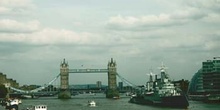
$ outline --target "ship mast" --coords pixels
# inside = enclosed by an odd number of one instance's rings
[[[150,73],[146,75],[149,75],[149,81],[147,83],[147,89],[148,91],[153,90],[153,83],[154,83],[153,79],[153,75],[156,75],[152,73],[152,69],[150,69]]]
[[[162,63],[160,68],[159,66],[159,68],[161,72],[161,82],[167,82],[167,78],[168,78],[166,73],[165,72],[167,68],[168,70],[167,66],[166,68],[163,62]]]

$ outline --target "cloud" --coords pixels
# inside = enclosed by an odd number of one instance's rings
[[[195,9],[198,11],[200,11],[196,13],[198,14],[199,12],[202,13],[206,13],[206,15],[202,20],[202,22],[211,23],[219,23],[220,21],[220,12],[219,14],[220,10],[220,0],[195,0],[191,1],[193,0],[189,0],[185,2],[185,3],[188,8]]]
[[[144,30],[146,28],[153,28],[157,27],[162,26],[172,25],[176,23],[175,21],[171,21],[170,16],[165,14],[161,14],[157,16],[155,15],[148,15],[140,17],[130,16],[124,17],[120,15],[112,17],[108,20],[107,25],[108,27],[112,29],[131,30]]]
[[[219,24],[220,22],[220,14],[213,13],[209,13],[208,16],[207,16],[201,20],[204,22],[209,23]]]
[[[186,10],[180,10],[170,14],[149,15],[141,16],[138,17],[134,16],[121,16],[121,15],[110,17],[110,18],[107,23],[107,26],[111,28],[112,29],[131,30],[143,30],[152,28],[176,26],[185,24],[190,22],[191,21],[198,20],[203,18],[208,15],[204,14],[206,13],[201,12],[197,9],[193,8],[190,8]]]
[[[107,24],[107,26],[111,28],[112,29],[123,29],[121,30],[128,29],[133,29],[137,30],[134,28],[145,28],[143,27],[149,28],[161,26],[164,26],[176,24],[178,22],[173,21],[170,19],[170,15],[165,14],[161,14],[157,16],[155,15],[148,15],[139,17],[131,16],[124,17],[120,15],[116,16],[110,18]]]
[[[36,44],[53,44],[57,45],[61,44],[68,45],[106,45],[110,44],[107,42],[110,42],[115,39],[107,37],[103,37],[99,34],[87,32],[77,32],[70,30],[62,29],[44,28],[44,29],[38,32],[31,34],[28,38],[28,36],[26,37],[29,43]],[[109,41],[107,40],[108,38],[109,40]]]
[[[17,8],[21,8],[28,7],[33,5],[31,2],[31,0],[1,0],[0,2],[0,6],[5,6],[15,8],[13,7]]]
[[[31,0],[0,0],[0,15],[3,14],[9,15],[20,14],[24,14],[26,13],[31,9],[35,7]]]
[[[62,44],[76,43],[80,44],[81,43],[85,43],[88,39],[89,34],[87,33],[81,33],[83,34],[76,33],[72,31],[61,29],[60,30],[56,29],[48,28],[44,28],[44,29],[37,31],[39,32],[27,33],[14,33],[16,34],[10,33],[12,34],[5,33],[1,33],[0,36],[2,42],[20,42],[28,44],[38,45],[51,44]],[[20,27],[26,27],[22,25],[21,25]],[[15,24],[17,23],[13,23],[13,25]],[[29,26],[28,24],[27,28]],[[11,27],[13,27],[12,25]],[[17,29],[16,27],[15,29]]]
[[[140,16],[125,16],[119,15],[110,17],[108,21],[107,22],[107,27],[113,30],[126,30],[131,31],[142,30],[142,31],[162,28],[165,27],[181,26],[196,22],[202,22],[217,23],[219,22],[220,10],[220,0],[195,0],[193,1],[189,0],[185,1],[185,0],[181,2],[183,6],[180,7],[182,8],[178,8],[172,12],[171,13],[167,12],[162,12],[159,14],[151,14]],[[180,2],[176,2],[173,4],[180,5]],[[167,4],[170,3],[169,1]]]
[[[205,40],[206,42],[204,44],[204,48],[209,51],[215,51],[219,49],[220,47],[219,43],[220,39],[220,32],[212,32],[214,33],[209,33],[206,35],[211,37],[206,37]]]
[[[188,20],[189,21],[202,19],[204,17],[208,15],[204,12],[196,8],[188,7],[190,8],[188,8],[185,10],[179,10],[177,11],[172,14],[170,14],[171,18],[171,19],[179,21],[177,20]]]
[[[0,15],[2,13],[3,14],[9,12],[9,9],[5,7],[0,7]]]
[[[194,7],[200,9],[204,10],[202,9],[204,9],[218,12],[219,14],[220,6],[220,0],[192,0],[194,1],[190,0],[187,0],[186,3],[189,7]]]
[[[15,21],[17,20],[5,19],[0,19],[0,32],[13,33],[22,33],[31,32],[39,30],[40,26],[40,22],[36,20],[25,22],[26,23]]]
[[[106,35],[104,34],[105,37],[99,33],[99,34],[87,32],[75,32],[71,30],[63,29],[45,28],[41,29],[37,28],[38,26],[34,26],[35,22],[28,23],[26,23],[30,25],[25,25],[15,22],[8,26],[9,27],[10,27],[7,32],[10,31],[15,31],[12,33],[0,33],[0,41],[3,42],[19,42],[32,45],[100,45],[104,46],[113,45],[119,44],[122,45],[127,43],[125,38],[112,37],[111,35]],[[32,26],[36,27],[36,28],[30,27],[30,29],[28,30],[23,30],[27,27]],[[26,31],[22,33],[15,33],[16,32],[19,32],[17,31],[21,32],[22,31]],[[33,32],[25,33],[28,31],[32,31]],[[36,30],[39,29],[38,31],[33,31]],[[18,24],[18,26],[16,25],[14,24]],[[2,28],[4,27],[6,26],[2,26]],[[4,30],[0,28],[2,31]],[[1,21],[0,23],[1,25]]]

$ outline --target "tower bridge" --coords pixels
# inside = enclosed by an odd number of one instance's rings
[[[62,99],[66,99],[71,98],[71,95],[69,85],[69,73],[84,73],[82,74],[88,73],[90,74],[95,73],[106,74],[107,72],[108,82],[108,87],[106,93],[106,98],[107,98],[119,97],[119,92],[117,88],[117,81],[116,76],[122,80],[122,81],[130,86],[135,89],[141,89],[117,73],[116,61],[115,60],[114,62],[112,57],[111,60],[108,62],[106,70],[105,68],[97,69],[69,69],[69,66],[65,59],[61,62],[60,67],[60,72],[55,78],[48,82],[48,84],[44,84],[44,85],[38,88],[31,90],[26,91],[24,90],[18,89],[6,84],[6,88],[10,88],[11,90],[16,91],[19,93],[28,94],[37,94],[41,93],[42,90],[50,86],[60,77],[60,85],[59,89],[60,89],[58,96],[58,98]]]
[[[108,87],[106,95],[107,98],[119,97],[119,91],[117,89],[117,82],[116,77],[117,73],[116,62],[112,60],[114,59],[112,57],[111,60],[108,62],[107,69],[69,69],[69,67],[68,63],[64,59],[60,66],[60,92],[58,96],[58,98],[64,99],[69,98],[71,98],[71,96],[69,88],[69,73],[107,73],[108,75]]]

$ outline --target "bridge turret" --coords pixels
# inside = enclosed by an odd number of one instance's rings
[[[117,89],[117,82],[116,75],[117,73],[116,62],[115,60],[114,62],[112,57],[110,62],[108,62],[108,90],[106,96],[108,98],[119,97],[119,93]]]
[[[69,87],[69,82],[68,84],[69,80],[69,68],[68,63],[65,62],[65,59],[64,59],[60,66],[60,74],[61,78],[60,76],[61,80],[60,78],[61,82],[61,89],[65,89],[65,90],[69,88],[68,85]]]
[[[67,67],[68,69],[69,66],[67,61],[67,64],[64,58],[62,63],[61,61],[60,67],[63,68]]]
[[[113,61],[113,58],[110,59],[112,60],[108,62],[108,67],[116,67],[117,65],[116,66],[116,61]]]
[[[61,90],[59,95],[58,98],[70,98],[71,96],[69,90],[69,66],[67,62],[66,64],[65,58],[62,63],[61,61],[60,70],[60,83],[61,81],[60,88]]]

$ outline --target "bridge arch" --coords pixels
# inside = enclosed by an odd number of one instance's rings
[[[58,96],[58,98],[62,99],[66,99],[71,98],[71,96],[69,88],[69,73],[107,73],[108,75],[108,88],[106,94],[106,98],[120,97],[119,96],[119,91],[117,89],[117,77],[116,79],[117,71],[116,62],[115,60],[114,62],[112,57],[111,60],[108,62],[107,69],[69,69],[69,65],[65,60],[65,58],[62,63],[61,61],[60,68],[60,92]]]

